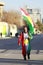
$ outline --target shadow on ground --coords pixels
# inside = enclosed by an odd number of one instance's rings
[[[12,63],[18,65],[22,65],[20,64],[25,65],[35,65],[33,64],[38,65],[43,65],[43,61],[39,60],[26,60],[26,61],[22,59],[10,59],[0,58],[0,63],[4,63],[2,64],[7,63]]]

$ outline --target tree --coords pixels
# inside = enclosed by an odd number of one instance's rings
[[[43,23],[42,25],[41,21],[37,20],[37,23],[36,24],[38,25],[38,29],[43,32]]]
[[[6,12],[4,11],[2,20],[8,22],[6,23],[15,24],[19,27],[18,28],[22,27],[24,23],[23,22],[21,14],[17,11],[12,11]]]

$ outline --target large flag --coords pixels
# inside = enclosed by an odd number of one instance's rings
[[[29,28],[30,31],[29,31],[32,35],[34,32],[34,24],[32,19],[30,15],[25,9],[21,8],[20,9],[23,17],[23,21],[24,19],[26,23]]]

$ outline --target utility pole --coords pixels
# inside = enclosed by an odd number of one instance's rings
[[[0,2],[0,23],[2,21],[3,13],[3,9],[4,3],[2,2]]]

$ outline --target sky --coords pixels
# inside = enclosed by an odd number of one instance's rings
[[[26,5],[30,8],[36,8],[41,9],[41,13],[43,14],[43,0],[0,0],[0,2],[4,2],[5,4],[4,9],[7,10],[13,10],[11,9],[17,10],[22,7],[25,7]],[[42,14],[42,16],[43,16],[43,15]]]

